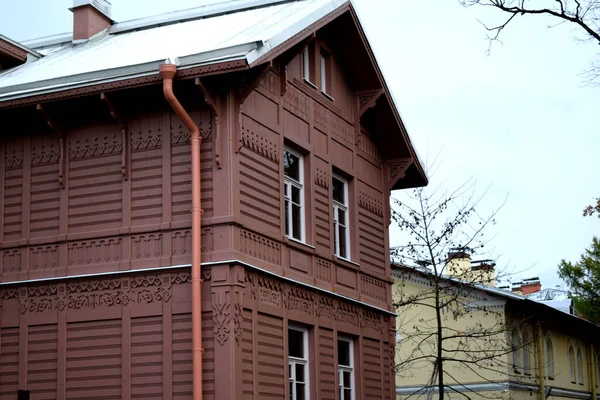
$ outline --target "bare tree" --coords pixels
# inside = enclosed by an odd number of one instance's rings
[[[416,189],[403,200],[393,199],[392,219],[406,236],[406,244],[392,249],[392,260],[402,266],[395,271],[400,277],[394,301],[401,326],[399,350],[401,355],[395,371],[400,375],[424,369],[430,378],[423,390],[436,386],[441,400],[449,389],[469,398],[469,389],[461,385],[461,373],[466,371],[484,381],[492,382],[515,371],[511,355],[520,349],[529,357],[533,347],[534,323],[521,316],[516,323],[521,326],[529,325],[532,331],[530,335],[522,335],[516,343],[513,339],[514,321],[507,318],[499,297],[484,291],[485,285],[506,278],[503,274],[493,275],[489,268],[459,268],[458,259],[466,254],[473,256],[482,254],[485,246],[484,230],[494,224],[499,208],[485,216],[475,211],[483,196],[475,196],[475,186],[470,181],[449,194],[436,191],[430,196],[424,187]],[[535,363],[531,362],[527,368],[533,368]],[[487,397],[479,392],[478,397]]]
[[[555,18],[558,24],[564,23],[573,25],[583,34],[585,39],[600,44],[600,0],[475,0],[459,0],[463,5],[468,6],[476,5],[490,7],[508,14],[502,23],[495,25],[482,24],[491,33],[488,37],[491,45],[494,41],[498,41],[502,32],[511,22],[520,17],[530,15],[546,15]],[[585,73],[587,83],[599,85],[600,63],[593,63]]]

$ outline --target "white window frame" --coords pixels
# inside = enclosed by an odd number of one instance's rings
[[[519,372],[520,364],[519,350],[520,344],[520,337],[519,332],[515,329],[514,328],[511,334],[512,350],[512,358],[513,368],[514,372]]]
[[[551,338],[546,336],[545,340],[546,354],[546,360],[547,364],[546,368],[547,376],[550,379],[554,379],[554,344]]]
[[[568,350],[568,354],[570,370],[570,379],[572,383],[576,383],[575,358],[575,352],[573,348],[573,346],[569,345]]]
[[[311,82],[310,71],[310,46],[306,45],[304,49],[302,54],[302,71],[303,79],[308,82]]]
[[[335,245],[334,254],[339,258],[347,260],[351,259],[350,255],[351,253],[350,238],[349,215],[348,180],[334,173],[332,178],[341,181],[344,185],[344,198],[347,204],[343,204],[333,199],[333,215],[334,241]],[[345,233],[346,255],[344,256],[340,255],[340,248],[339,231],[338,210],[341,209],[345,211],[345,220],[343,226],[346,227]],[[333,189],[333,181],[332,183],[332,191]]]
[[[284,175],[284,202],[289,201],[289,207],[285,216],[289,232],[287,230],[285,233],[288,238],[305,243],[305,210],[304,203],[305,205],[304,190],[304,159],[303,155],[285,146],[284,153],[285,158],[285,151],[299,158],[299,181],[294,180],[294,179]],[[300,192],[299,195],[300,221],[300,238],[293,237],[293,230],[294,230],[292,214],[292,204],[291,188],[292,186],[298,188]]]
[[[581,347],[577,346],[576,354],[577,370],[577,382],[581,385],[583,385],[584,381],[583,372],[584,359],[583,352],[581,349]]]
[[[354,357],[354,349],[353,345],[354,341],[352,339],[344,337],[338,337],[338,342],[343,341],[349,343],[349,357],[350,365],[348,366],[340,365],[338,358],[338,386],[340,394],[340,400],[355,400],[356,384],[355,386]],[[351,382],[351,387],[349,388],[351,390],[351,394],[350,398],[344,398],[344,389],[349,389],[347,388],[343,387],[343,372],[350,372]]]
[[[292,389],[289,395],[289,400],[296,400],[296,379],[295,377],[297,365],[303,365],[305,378],[304,385],[304,399],[310,399],[310,380],[308,339],[308,331],[306,328],[290,325],[288,328],[288,332],[291,330],[301,332],[303,337],[303,343],[304,357],[302,358],[293,357],[289,356],[289,338],[288,341],[288,370],[291,371],[289,378],[289,383],[292,383]]]

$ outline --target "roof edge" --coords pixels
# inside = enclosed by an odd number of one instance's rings
[[[146,17],[116,23],[111,26],[109,32],[113,34],[145,29],[206,18],[218,16],[229,13],[240,12],[286,3],[300,1],[298,0],[232,0],[222,3],[209,4],[198,7],[187,9]]]
[[[9,53],[17,59],[26,63],[28,55],[37,59],[43,57],[43,55],[32,49],[20,43],[1,34],[0,35],[0,50],[5,50],[5,52]],[[24,58],[19,55],[25,54]]]

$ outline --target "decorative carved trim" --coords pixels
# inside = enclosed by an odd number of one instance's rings
[[[172,255],[182,256],[191,254],[192,250],[192,237],[191,230],[185,230],[175,231],[171,233]],[[214,251],[214,246],[213,227],[207,227],[202,229],[201,236],[201,240],[202,244],[201,249],[203,251]]]
[[[260,81],[258,85],[258,89],[269,98],[275,102],[278,102],[280,97],[281,92],[280,88],[281,84],[279,76],[271,69]]]
[[[338,302],[337,315],[337,321],[350,324],[354,326],[359,326],[358,309],[356,306],[342,302]]]
[[[383,206],[382,201],[375,198],[362,191],[359,191],[359,207],[360,207],[380,217],[383,217]]]
[[[292,85],[288,85],[287,89],[283,97],[283,101],[284,107],[297,116],[301,118],[306,121],[308,121],[309,109],[309,97],[305,94]]]
[[[18,299],[19,297],[19,289],[15,288],[6,288],[8,289],[4,289],[0,290],[0,298],[4,300]]]
[[[190,136],[191,138],[189,131],[185,127],[182,122],[175,130],[172,125],[171,132],[171,146],[178,145],[190,144]]]
[[[357,95],[359,104],[359,112],[358,114],[359,118],[370,108],[374,107],[376,103],[380,96],[384,93],[383,89],[375,89],[377,90],[359,92]]]
[[[284,287],[282,282],[278,280],[260,275],[254,275],[257,279],[257,296],[258,302],[272,305],[278,307],[284,307],[283,298],[283,289]]]
[[[97,137],[93,139],[78,140],[69,143],[69,158],[73,160],[109,155],[120,153],[123,151],[123,144],[116,133],[112,135],[102,137],[104,138]]]
[[[132,260],[147,259],[153,258],[157,258],[162,256],[163,236],[160,232],[156,234],[152,234],[136,236],[131,236],[132,246]]]
[[[50,268],[55,268],[58,264],[58,245],[46,245],[48,246],[29,247],[30,257],[29,261],[31,270],[42,270]]]
[[[27,60],[27,51],[20,48],[7,41],[0,39],[0,54],[3,53],[19,61],[24,62]]]
[[[285,293],[285,304],[288,311],[299,311],[305,313],[309,315],[314,315],[314,305],[315,295],[311,292],[307,290],[287,285],[287,289]]]
[[[316,314],[318,317],[322,317],[333,321],[337,321],[337,301],[327,296],[323,295],[319,295],[316,307]]]
[[[361,328],[371,328],[379,333],[383,334],[383,322],[380,314],[366,309],[362,309],[361,317],[360,320],[360,324]]]
[[[350,124],[327,108],[318,103],[314,102],[313,107],[314,119],[315,127],[326,133],[330,133],[348,145],[353,145],[354,127]]]
[[[159,275],[136,275],[131,277],[82,280],[75,282],[31,286],[19,288],[19,311],[23,314],[28,313],[37,313],[54,310],[58,311],[88,309],[94,309],[106,307],[123,306],[130,304],[168,303],[172,297],[172,285],[190,284],[191,280],[190,272],[185,273],[170,273]],[[3,291],[3,298],[7,297],[14,298],[15,293]]]
[[[242,133],[240,141],[241,146],[275,163],[279,163],[279,156],[278,145],[266,139],[258,134],[243,126],[242,127]]]
[[[5,170],[16,169],[21,168],[23,164],[24,156],[24,144],[22,139],[16,139],[7,141],[5,148]]]
[[[242,303],[236,302],[234,308],[234,333],[237,346],[241,345],[243,336],[243,308]]]
[[[131,134],[131,151],[142,151],[150,149],[158,148],[162,147],[162,133],[158,132],[154,132],[150,130],[151,131],[145,132],[140,131],[136,133]]]
[[[281,245],[280,243],[244,229],[240,229],[240,251],[245,254],[265,261],[277,265],[281,265]]]
[[[32,166],[48,164],[57,163],[60,158],[60,151],[59,146],[50,145],[48,146],[41,145],[37,147],[32,146],[31,164]]]
[[[379,167],[381,167],[382,162],[382,158],[379,150],[376,145],[369,137],[369,136],[361,132],[358,137],[357,150],[358,154]]]
[[[214,325],[213,330],[217,341],[222,345],[227,341],[231,329],[230,325],[231,317],[231,304],[227,301],[225,293],[219,292],[213,294],[212,298],[213,312],[213,323]]]
[[[122,254],[122,238],[110,238],[106,239],[98,239],[86,241],[67,243],[67,265],[85,265],[115,262],[121,261],[123,259]]]
[[[388,286],[387,282],[381,280],[376,278],[371,277],[367,275],[361,274],[360,277],[361,282],[360,289],[361,294],[383,302],[387,302],[387,290]]]
[[[318,186],[328,190],[331,180],[330,176],[328,171],[325,170],[318,167],[317,166],[315,173],[315,184]]]
[[[2,252],[2,273],[11,273],[18,272],[22,270],[21,263],[21,253],[22,255],[21,249],[10,249]]]
[[[326,282],[331,283],[332,262],[316,257],[316,278],[322,280]]]
[[[395,159],[388,162],[389,177],[390,187],[394,185],[397,181],[405,177],[406,171],[413,162],[412,158],[403,158],[401,159]]]
[[[201,268],[201,279],[204,281],[210,281],[212,276],[212,269],[210,266],[206,266]]]

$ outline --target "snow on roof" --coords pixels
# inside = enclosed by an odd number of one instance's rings
[[[180,69],[226,61],[245,60],[250,64],[275,47],[350,1],[348,0],[307,0],[286,2],[271,0],[240,0],[158,16],[115,24],[110,28],[81,43],[73,43],[68,36],[62,35],[26,42],[31,47],[37,49],[44,57],[0,74],[0,102],[12,99],[101,83],[156,74],[159,65],[169,59],[178,64]]]

